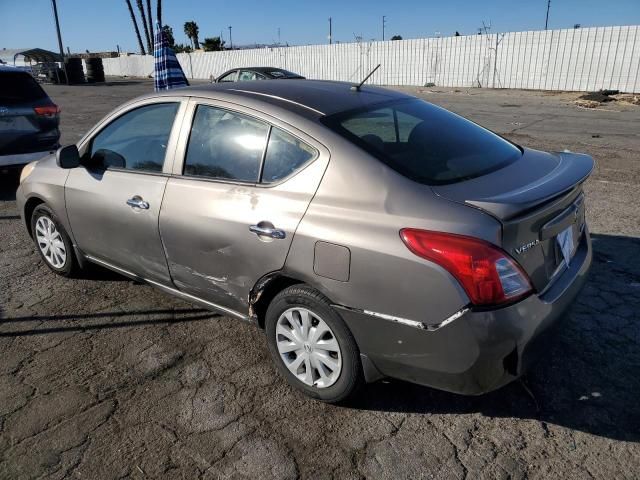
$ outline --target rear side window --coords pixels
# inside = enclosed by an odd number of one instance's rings
[[[120,168],[152,172],[162,172],[167,145],[179,103],[159,103],[145,106],[129,111],[116,119],[98,133],[93,139],[91,145],[91,165],[106,168]]]
[[[217,108],[199,104],[194,118],[185,160],[184,174],[189,175],[232,180],[254,183],[258,181],[261,163],[267,141],[268,125],[244,115]]]
[[[312,147],[293,136],[273,126],[269,139],[267,150],[265,157],[262,178],[262,183],[272,183],[282,179],[288,176],[303,166],[317,155],[317,151]]]
[[[37,101],[48,98],[45,92],[30,74],[23,72],[10,72],[2,71],[0,74],[0,104],[5,106],[16,105],[21,103]]]
[[[453,113],[417,99],[397,100],[327,117],[323,122],[379,159],[402,174],[418,182],[434,185],[452,183],[480,176],[503,167],[517,160],[522,154],[519,148],[497,135]]]
[[[265,78],[255,72],[246,70],[242,70],[244,71],[241,71],[238,80],[241,81],[249,81],[262,79]]]

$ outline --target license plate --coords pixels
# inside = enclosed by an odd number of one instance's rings
[[[571,225],[557,235],[557,241],[563,257],[563,259],[567,267],[569,266],[574,250],[574,232],[573,225]]]

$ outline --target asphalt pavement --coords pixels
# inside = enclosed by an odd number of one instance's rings
[[[346,406],[332,406],[310,400],[290,388],[272,366],[262,331],[250,325],[204,310],[98,268],[82,279],[65,279],[52,274],[40,260],[19,219],[15,201],[16,175],[0,176],[0,479],[44,478],[236,478],[240,479],[339,478],[492,478],[636,479],[640,477],[640,180],[640,107],[610,103],[594,110],[577,107],[573,102],[577,94],[469,89],[404,88],[494,130],[519,143],[536,148],[588,152],[598,161],[596,170],[586,185],[587,217],[594,240],[594,261],[588,284],[547,345],[541,360],[522,381],[482,397],[464,397],[396,381],[386,381],[367,386],[361,396]],[[63,143],[77,142],[88,128],[118,104],[153,89],[150,81],[128,80],[93,86],[49,86],[46,91],[62,108]]]

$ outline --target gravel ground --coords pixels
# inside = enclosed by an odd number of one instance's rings
[[[578,95],[520,91],[406,89],[464,115],[520,143],[540,148],[589,152],[598,160],[597,169],[587,184],[588,219],[593,234],[595,257],[589,282],[538,365],[524,379],[483,397],[467,398],[395,381],[372,384],[350,406],[332,406],[309,400],[289,388],[272,367],[262,332],[247,324],[213,314],[167,296],[151,288],[98,269],[81,281],[56,277],[40,261],[19,220],[14,199],[16,176],[0,177],[0,479],[43,478],[437,478],[640,478],[640,239],[640,215],[636,203],[640,196],[640,107],[608,104],[598,109],[581,109],[572,103]],[[62,108],[63,143],[76,142],[88,127],[121,102],[152,89],[149,81],[120,81],[106,86],[48,87],[48,92]]]

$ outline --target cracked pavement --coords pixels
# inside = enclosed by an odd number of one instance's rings
[[[541,360],[524,379],[483,397],[463,397],[391,380],[367,386],[361,396],[346,406],[330,406],[306,398],[289,387],[272,366],[262,332],[250,325],[198,308],[96,267],[83,279],[65,279],[52,274],[39,259],[19,220],[15,202],[16,175],[0,177],[0,479],[47,478],[232,478],[236,479],[355,478],[639,478],[640,470],[640,216],[636,203],[640,196],[640,108],[607,105],[607,110],[583,110],[571,103],[577,95],[542,92],[405,88],[530,147],[588,152],[599,162],[586,187],[588,220],[594,240],[594,261],[589,282],[545,349]],[[152,89],[151,82],[130,80],[103,86],[47,86],[48,93],[62,108],[63,143],[77,142],[86,129],[119,103]]]

